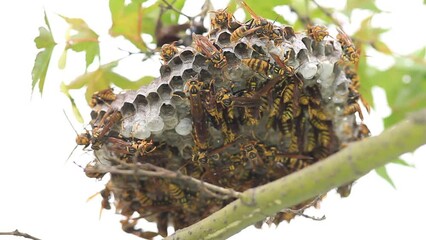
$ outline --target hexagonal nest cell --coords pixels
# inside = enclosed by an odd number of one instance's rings
[[[176,229],[184,228],[206,217],[230,203],[235,197],[213,191],[200,182],[204,182],[222,189],[232,189],[239,192],[262,185],[300,170],[325,158],[341,149],[349,142],[356,141],[369,136],[368,128],[362,123],[358,76],[354,68],[354,63],[345,58],[347,48],[334,47],[348,43],[333,42],[333,38],[316,39],[304,32],[295,32],[291,26],[281,26],[269,21],[264,25],[242,25],[227,17],[228,24],[219,24],[218,19],[221,15],[215,12],[209,37],[194,35],[195,39],[192,46],[181,48],[174,47],[164,59],[169,60],[159,69],[160,77],[136,91],[122,92],[116,95],[115,100],[106,99],[101,95],[92,97],[97,100],[91,114],[91,132],[79,135],[80,139],[87,137],[96,157],[85,169],[87,176],[97,178],[109,173],[111,177],[102,193],[102,207],[108,209],[113,195],[115,210],[123,216],[123,230],[141,237],[168,236],[167,227],[172,226]],[[158,232],[147,234],[135,226],[141,217],[157,224]],[[289,221],[297,215],[281,212],[264,220],[278,225],[283,220]],[[337,189],[344,196],[348,195],[351,183]],[[302,212],[307,203],[302,203],[292,208]],[[242,27],[258,29],[241,33]],[[323,194],[315,200],[322,200]],[[356,120],[356,113],[361,119]]]

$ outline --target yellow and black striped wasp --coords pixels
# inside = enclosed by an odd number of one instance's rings
[[[90,107],[94,108],[97,104],[104,103],[108,104],[115,100],[116,100],[116,96],[113,91],[113,88],[109,88],[99,91],[96,92],[92,95],[91,100],[89,104]]]
[[[190,109],[193,120],[194,119],[193,123],[194,131],[194,138],[195,144],[199,150],[204,150],[208,148],[208,133],[206,117],[202,103],[201,94],[203,83],[199,82],[195,76],[187,82],[185,86],[185,91],[188,96],[190,103],[191,109]]]
[[[253,19],[251,23],[250,22],[251,29],[253,29],[259,27],[256,31],[254,31],[258,36],[263,37],[270,39],[272,35],[274,32],[274,27],[273,23],[259,16],[248,6],[246,2],[242,1],[240,1],[240,5],[250,14]]]
[[[338,33],[336,37],[341,46],[342,49],[344,54],[344,58],[350,62],[356,65],[358,64],[360,56],[360,50],[356,48],[349,36],[341,29],[337,27]]]
[[[164,44],[161,48],[160,56],[163,61],[164,64],[167,64],[179,51],[179,50],[176,46],[176,41],[172,42],[174,43],[168,44]]]
[[[193,33],[192,36],[195,46],[196,49],[201,52],[212,62],[214,67],[218,69],[223,69],[226,65],[227,67],[227,61],[220,48],[219,49],[215,47],[211,41],[206,37],[201,35],[198,35]]]
[[[325,37],[329,35],[329,33],[326,27],[325,26],[317,25],[308,25],[307,28],[307,35],[314,39],[315,42],[321,42]]]
[[[92,146],[91,146],[93,150],[99,150],[108,135],[114,126],[116,124],[121,120],[122,116],[120,112],[120,111],[113,109],[109,109],[103,116],[100,121],[97,125],[93,127],[92,134]]]

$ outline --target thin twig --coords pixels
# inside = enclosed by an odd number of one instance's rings
[[[120,164],[125,167],[132,168],[131,170],[125,169],[121,169],[116,166],[111,166],[100,164],[92,169],[86,169],[85,171],[91,172],[104,173],[113,173],[127,175],[134,175],[154,177],[159,177],[171,179],[179,179],[184,181],[198,186],[203,189],[211,190],[207,193],[212,193],[213,197],[218,197],[217,193],[224,195],[219,198],[240,198],[241,193],[236,191],[232,189],[226,189],[210,183],[204,182],[195,178],[176,172],[147,163],[138,165],[131,164],[119,161]]]
[[[288,208],[282,211],[283,212],[290,212],[296,214],[296,215],[311,219],[317,221],[321,221],[326,219],[325,215],[324,215],[321,217],[310,216],[303,213],[303,211],[310,207],[315,206],[325,195],[323,194],[319,196],[318,196],[308,204],[307,204],[302,207],[298,209],[294,209]]]
[[[232,189],[228,189],[220,187],[216,185],[205,182],[189,176],[181,174],[182,173],[171,171],[148,163],[144,165],[151,167],[149,168],[151,168],[156,171],[162,171],[166,172],[171,175],[175,178],[181,179],[188,182],[191,182],[202,187],[204,187],[203,186],[212,191],[226,195],[230,196],[234,198],[237,198],[242,194]]]
[[[15,236],[22,237],[35,240],[42,240],[38,238],[37,238],[26,233],[20,232],[17,228],[15,231],[9,232],[0,232],[0,235],[10,235]]]
[[[317,4],[316,0],[311,0],[326,16],[330,18],[335,25],[342,29],[343,29],[340,22],[336,20],[328,10],[323,7],[318,3]]]
[[[167,1],[166,0],[162,0],[163,3],[166,4],[166,8],[172,10],[181,15],[184,16],[190,20],[190,21],[193,20],[194,17],[189,16],[185,14],[179,10],[177,9],[171,4]]]
[[[299,18],[302,23],[302,24],[307,25],[313,25],[312,22],[312,21],[309,16],[305,16],[300,13],[297,9],[290,5],[289,7],[291,12],[294,12]]]

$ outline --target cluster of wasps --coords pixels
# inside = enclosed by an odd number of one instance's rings
[[[302,169],[317,162],[344,147],[348,141],[356,141],[369,135],[369,128],[353,119],[348,130],[349,138],[344,142],[335,134],[336,114],[340,114],[340,119],[356,114],[363,120],[360,100],[369,111],[368,105],[359,93],[359,79],[355,67],[359,59],[359,52],[347,35],[340,29],[336,39],[342,52],[338,65],[349,81],[347,102],[336,108],[341,111],[330,111],[330,102],[323,100],[321,84],[308,83],[298,71],[297,56],[288,43],[298,34],[290,26],[280,26],[257,15],[243,0],[240,4],[253,18],[245,23],[238,22],[226,9],[212,12],[211,29],[207,36],[192,34],[193,45],[185,48],[206,59],[184,84],[183,97],[188,105],[188,115],[192,120],[191,142],[173,145],[163,140],[161,134],[144,139],[122,136],[124,113],[112,103],[118,98],[111,88],[94,94],[90,103],[93,110],[91,125],[92,129],[77,136],[77,144],[92,148],[95,152],[96,160],[88,164],[85,169],[88,177],[101,178],[106,172],[102,166],[119,166],[110,172],[111,178],[102,192],[102,208],[109,209],[112,195],[116,210],[126,218],[122,221],[123,231],[148,239],[158,236],[168,236],[167,228],[170,224],[176,229],[181,229],[198,221],[223,207],[234,199],[210,194],[204,189],[196,187],[179,178],[168,178],[161,175],[144,176],[138,175],[138,165],[147,164],[173,171],[226,189],[230,188],[239,192],[267,183]],[[160,55],[164,65],[169,65],[183,50],[175,43],[163,45]],[[304,36],[319,44],[330,35],[324,26],[308,26]],[[138,220],[143,218],[157,223],[157,232],[144,231],[137,227]],[[284,220],[289,221],[297,215],[279,213],[268,221],[277,225]],[[251,53],[237,56],[234,51],[237,44],[243,44],[245,51]],[[337,189],[341,196],[349,195],[351,183]],[[305,204],[299,204],[292,209],[303,208]]]

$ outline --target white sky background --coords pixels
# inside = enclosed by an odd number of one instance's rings
[[[84,70],[84,55],[70,54],[66,70],[58,70],[56,66],[63,45],[56,48],[48,74],[44,93],[41,98],[37,90],[31,98],[31,72],[37,51],[33,40],[38,34],[38,27],[43,25],[43,5],[49,15],[56,42],[61,43],[67,25],[54,14],[83,18],[101,37],[106,34],[111,24],[107,1],[95,0],[90,1],[76,0],[70,1],[38,0],[34,1],[4,1],[0,18],[0,63],[2,86],[0,95],[2,136],[0,163],[0,233],[17,229],[45,240],[62,239],[139,239],[121,231],[119,216],[110,211],[105,211],[99,221],[100,196],[86,203],[87,198],[103,188],[103,183],[85,177],[84,172],[71,161],[91,160],[91,155],[77,150],[71,160],[65,165],[65,161],[75,144],[75,134],[62,113],[63,108],[71,115],[69,102],[59,90],[59,82],[72,80]],[[272,227],[259,230],[250,227],[230,239],[348,239],[426,239],[425,225],[426,207],[426,162],[422,161],[426,152],[424,148],[414,154],[408,154],[406,159],[417,168],[408,168],[389,165],[389,171],[397,187],[397,191],[374,173],[369,174],[357,182],[349,198],[341,200],[333,190],[322,203],[321,209],[305,212],[318,216],[326,215],[326,220],[318,222],[298,217],[289,224],[283,222],[278,228]],[[426,10],[421,1],[383,1],[379,5],[393,14],[378,18],[376,22],[393,29],[387,36],[387,42],[397,53],[407,53],[420,47],[426,42],[426,36],[422,27],[425,22]],[[105,54],[112,49],[111,54],[102,56],[105,62],[118,58],[123,53],[117,50],[117,41],[107,40],[107,47],[100,51]],[[127,69],[127,77],[140,76],[141,67],[137,65]],[[376,55],[372,54],[368,61],[383,62]],[[88,109],[83,107],[82,112],[88,122]],[[20,239],[12,236],[0,236],[0,239]],[[74,121],[75,126],[80,132],[84,127]],[[220,8],[226,6],[224,2],[216,5]]]

